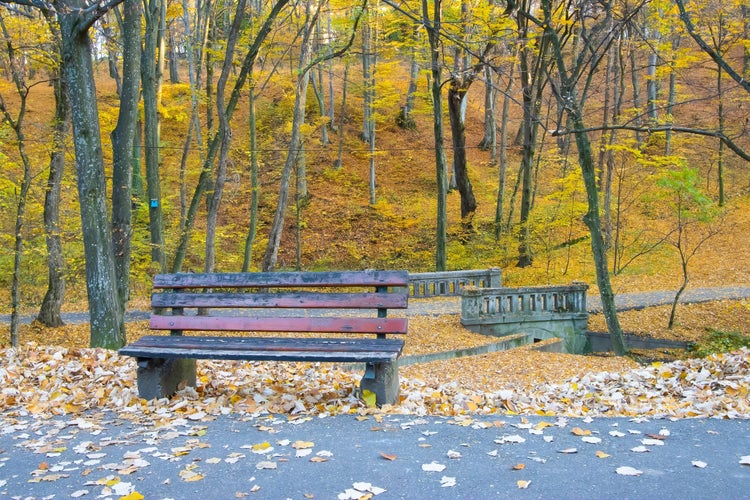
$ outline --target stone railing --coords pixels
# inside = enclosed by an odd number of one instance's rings
[[[499,336],[521,333],[527,333],[538,341],[554,337],[563,338],[566,352],[577,353],[585,352],[588,347],[586,332],[588,317],[586,298],[587,284],[575,283],[571,285],[540,287],[498,288],[465,288],[462,293],[462,314],[461,323],[469,329],[481,333]]]
[[[501,284],[501,268],[490,268],[482,270],[475,270],[417,273],[410,273],[409,277],[410,285],[410,296],[418,298],[441,296],[460,296],[462,290],[467,287],[488,288],[499,288]]]

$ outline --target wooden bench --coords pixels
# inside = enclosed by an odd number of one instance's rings
[[[404,345],[404,338],[388,338],[390,334],[403,336],[407,331],[407,317],[387,317],[389,309],[406,309],[408,304],[408,271],[346,271],[342,272],[310,272],[166,274],[155,275],[150,329],[169,331],[171,335],[147,335],[120,349],[119,353],[137,358],[138,394],[145,399],[169,397],[181,386],[196,386],[196,359],[247,360],[365,363],[365,372],[359,390],[374,392],[377,405],[397,403],[399,393],[398,360]],[[257,332],[251,336],[183,335],[185,331],[208,332]]]

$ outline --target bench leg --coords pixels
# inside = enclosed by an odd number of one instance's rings
[[[372,391],[376,396],[376,405],[381,406],[387,404],[393,405],[398,403],[399,397],[399,392],[398,361],[386,363],[367,363],[364,376],[361,380],[360,385],[361,391]]]
[[[196,386],[196,359],[137,358],[137,376],[139,396],[147,400],[163,398],[172,396],[181,386]]]

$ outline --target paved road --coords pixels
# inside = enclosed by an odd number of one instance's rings
[[[23,419],[11,430],[6,426],[0,436],[0,493],[5,498],[119,498],[136,491],[147,499],[174,498],[178,499],[209,498],[318,499],[359,498],[371,490],[381,499],[408,498],[556,498],[616,499],[639,498],[742,499],[750,495],[750,466],[741,463],[750,459],[750,422],[746,420],[630,420],[624,419],[562,420],[540,417],[501,416],[463,421],[435,417],[389,416],[364,420],[349,416],[310,419],[294,425],[285,418],[252,418],[226,415],[209,422],[180,422],[170,427],[138,426],[106,416],[90,429],[88,421],[57,420],[24,428]]]

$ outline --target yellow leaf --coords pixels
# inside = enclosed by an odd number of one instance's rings
[[[512,467],[512,470],[522,470],[525,468],[525,464],[521,463],[518,463]]]
[[[143,500],[145,497],[141,494],[135,491],[134,491],[129,494],[121,497],[120,496],[119,500]]]
[[[530,480],[520,480],[516,482],[519,489],[527,489],[531,482]]]
[[[596,453],[595,453],[598,458],[606,458],[610,457],[610,455],[602,451],[596,451]]]
[[[362,394],[362,399],[368,407],[375,407],[376,405],[376,394],[373,392],[368,390],[364,390]]]
[[[253,451],[260,451],[268,449],[271,446],[269,442],[261,442],[263,443],[258,443],[253,445],[252,448]]]
[[[580,436],[586,436],[591,435],[591,431],[582,429],[579,427],[574,427],[571,431],[573,435]]]

